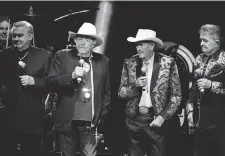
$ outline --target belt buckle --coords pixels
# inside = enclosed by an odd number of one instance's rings
[[[149,112],[149,108],[148,107],[140,106],[139,108],[139,112],[142,114],[148,114]]]

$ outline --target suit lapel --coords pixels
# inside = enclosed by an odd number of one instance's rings
[[[160,64],[160,56],[156,51],[155,55],[153,67],[152,75],[150,89],[152,91],[156,84],[156,82],[158,78],[158,77],[160,66],[159,62]]]
[[[68,74],[69,72],[73,72],[76,66],[80,66],[79,63],[79,56],[77,56],[77,52],[74,50],[72,50],[68,52],[68,55],[71,55],[69,56],[67,56],[66,60],[64,61],[66,61],[66,65],[65,69],[67,69]]]
[[[99,73],[100,71],[102,72],[104,71],[101,71],[102,68],[103,67],[99,64],[102,62],[100,62],[95,54],[96,53],[92,53],[93,57],[95,57],[95,59],[91,58],[91,63],[93,72],[93,77],[94,85],[97,84],[96,81],[97,79],[98,81],[101,76],[101,73]],[[97,70],[93,70],[94,69],[99,69]]]
[[[141,73],[141,68],[143,64],[142,59],[138,58],[137,57],[137,61],[136,72],[136,78],[139,78],[141,76],[142,72]]]

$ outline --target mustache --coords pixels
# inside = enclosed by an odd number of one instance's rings
[[[0,34],[0,38],[7,38],[7,35],[5,34]]]

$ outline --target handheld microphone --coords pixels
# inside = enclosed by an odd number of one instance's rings
[[[22,69],[23,73],[21,74],[26,75],[25,72],[26,63],[22,61],[19,61],[18,63],[19,65]]]
[[[141,69],[141,75],[139,76],[143,77],[141,76],[145,77],[147,74],[146,73],[146,69],[145,68],[147,67]],[[142,86],[142,91],[145,91],[146,90],[146,86],[144,86],[143,88]]]
[[[194,77],[197,78],[203,77],[202,76],[202,69],[198,68],[200,69],[196,69],[194,73]]]
[[[84,60],[82,59],[79,60],[80,67],[83,67]],[[78,83],[80,83],[82,79],[83,78],[79,77],[77,79]]]
[[[22,75],[26,75],[25,71],[26,63],[20,60],[18,63],[21,68],[22,68]],[[22,86],[22,88],[26,88],[26,86]]]
[[[195,75],[193,75],[197,78],[201,78],[203,74],[202,68],[201,70],[200,68],[195,70]],[[202,93],[204,93],[205,89],[204,88],[199,91]]]

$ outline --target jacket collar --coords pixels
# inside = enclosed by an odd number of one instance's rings
[[[160,66],[160,61],[161,55],[159,53],[155,53],[154,64],[153,65],[152,76],[151,80],[150,91],[152,91],[156,84],[156,80],[157,82]]]
[[[91,56],[89,58],[92,60],[99,61],[100,59],[100,54],[96,53],[92,51],[91,52]],[[78,56],[78,51],[76,49],[72,49],[71,51],[71,55],[78,59],[80,59],[80,56]]]
[[[219,49],[215,51],[212,55],[208,56],[205,54],[203,54],[203,59],[207,58],[208,57],[212,57],[212,59],[217,60],[219,56],[220,52],[221,54],[222,49],[220,47]]]

